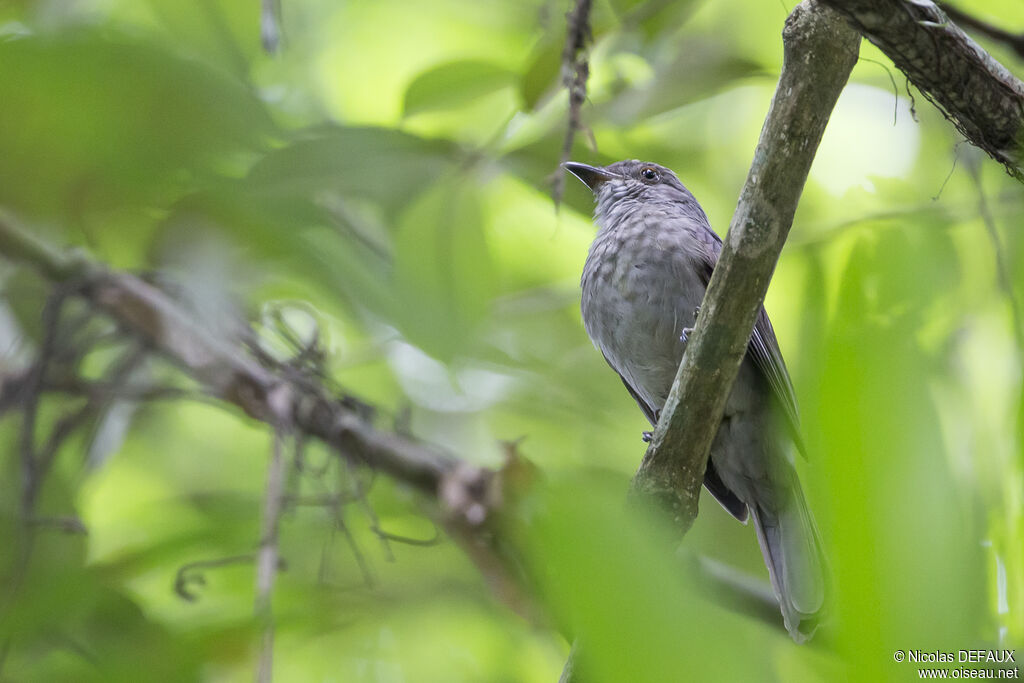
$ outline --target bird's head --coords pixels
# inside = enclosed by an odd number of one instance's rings
[[[626,200],[644,203],[669,203],[693,201],[693,197],[670,169],[654,163],[635,160],[623,160],[604,167],[593,166],[577,162],[565,162],[564,167],[592,190],[598,203],[598,211],[602,212],[611,205]]]

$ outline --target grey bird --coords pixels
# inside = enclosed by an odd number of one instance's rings
[[[698,202],[670,169],[651,163],[627,159],[602,168],[569,161],[564,167],[595,192],[597,232],[582,273],[582,317],[589,337],[621,379],[652,425],[657,422],[674,380],[687,339],[723,245]],[[814,634],[823,611],[827,583],[820,539],[802,492],[793,463],[793,450],[803,452],[795,394],[769,318],[762,307],[711,450],[703,484],[730,514],[742,522],[752,518],[787,631],[800,643]]]

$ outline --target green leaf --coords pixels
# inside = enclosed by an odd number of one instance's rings
[[[0,202],[27,212],[52,216],[80,216],[83,212],[135,205],[163,205],[200,177],[237,160],[240,152],[256,150],[274,129],[262,104],[245,85],[198,63],[180,58],[159,48],[104,33],[81,32],[44,37],[25,37],[0,42],[0,76],[5,92],[0,113]]]
[[[243,247],[250,258],[267,264],[272,271],[285,277],[275,278],[274,287],[262,294],[274,297],[313,297],[321,309],[334,310],[337,303],[382,314],[390,305],[385,275],[390,268],[387,255],[373,252],[363,243],[336,227],[336,221],[325,208],[317,205],[311,197],[274,195],[261,192],[259,188],[240,183],[224,185],[213,192],[196,193],[181,201],[162,224],[158,241],[163,246],[191,243],[209,237],[214,231]]]
[[[611,0],[611,4],[624,29],[638,28],[647,40],[659,35],[670,34],[678,30],[702,4],[697,0]]]
[[[673,59],[657,64],[655,76],[641,87],[629,87],[625,82],[611,101],[601,107],[603,115],[622,125],[628,125],[709,97],[730,87],[739,81],[764,74],[763,68],[756,62],[732,53],[716,42],[704,40],[690,40]]]
[[[248,0],[208,0],[199,3],[176,0],[144,0],[144,4],[172,44],[193,55],[201,56],[205,62],[213,63],[243,78],[249,73],[251,63],[263,56],[259,39],[260,25],[259,11],[252,11],[252,2]]]
[[[403,111],[406,116],[437,110],[453,109],[511,85],[514,81],[515,74],[510,70],[489,62],[474,60],[466,60],[446,63],[423,72],[414,79],[405,92]]]
[[[519,86],[520,95],[526,109],[534,109],[544,96],[559,86],[559,76],[561,64],[562,43],[552,38],[544,41],[538,46],[520,81]]]
[[[403,215],[395,242],[396,317],[399,326],[410,341],[441,361],[451,360],[470,345],[479,325],[489,312],[496,288],[494,272],[482,229],[481,208],[476,194],[479,190],[462,175],[441,182],[427,193]]]
[[[248,180],[256,187],[271,194],[309,196],[318,191],[328,190],[379,202],[386,208],[402,207],[448,168],[454,159],[456,146],[448,141],[428,140],[391,129],[368,127],[330,128],[314,137],[299,141],[269,154],[252,169]]]

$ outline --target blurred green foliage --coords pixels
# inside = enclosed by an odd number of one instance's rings
[[[296,507],[282,522],[275,676],[281,681],[555,681],[569,647],[561,633],[585,633],[593,680],[908,680],[916,667],[892,662],[894,650],[1011,647],[1024,641],[1024,452],[1021,437],[1021,329],[1005,285],[1024,303],[1024,195],[996,164],[980,158],[869,44],[830,124],[766,302],[794,377],[811,456],[804,484],[830,550],[838,596],[830,639],[797,648],[778,630],[737,615],[694,593],[665,552],[665,531],[623,508],[625,486],[642,453],[644,420],[579,325],[577,279],[592,234],[589,193],[571,182],[560,211],[547,196],[565,126],[566,98],[558,85],[566,3],[536,1],[283,1],[284,46],[277,57],[261,53],[256,0],[24,1],[0,3],[0,201],[58,244],[81,245],[118,268],[167,270],[211,316],[238,303],[255,319],[269,320],[266,303],[309,311],[329,351],[329,376],[382,409],[381,423],[407,412],[413,433],[483,464],[499,463],[502,441],[526,437],[520,449],[547,474],[514,531],[549,616],[532,624],[497,602],[473,564],[450,542],[426,548],[381,542],[370,526],[422,539],[434,533],[410,493],[381,478],[373,483],[366,506],[347,505],[342,527],[326,508]],[[172,590],[179,567],[254,551],[270,436],[264,427],[220,407],[181,401],[109,408],[110,426],[66,442],[42,491],[39,513],[80,516],[88,536],[40,532],[22,573],[14,550],[20,491],[18,411],[0,421],[0,577],[0,679],[14,681],[247,680],[257,659],[251,563],[205,569],[188,602]],[[724,233],[747,169],[781,62],[782,2],[612,1],[595,3],[590,95],[583,114],[598,148],[579,135],[573,158],[600,163],[626,158],[652,159],[675,169]],[[46,285],[24,268],[3,264],[2,369],[17,370],[39,343]],[[684,546],[764,576],[754,534],[707,501]],[[367,483],[310,444],[290,486],[306,496]],[[973,0],[959,5],[1013,31],[1024,25],[1024,9],[1010,0]],[[987,205],[1011,281],[1001,286],[982,202]],[[63,404],[47,399],[37,433],[43,436]],[[1005,49],[986,44],[1012,70],[1022,67]]]

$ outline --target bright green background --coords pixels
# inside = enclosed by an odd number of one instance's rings
[[[371,513],[357,504],[344,510],[364,567],[323,509],[298,508],[282,522],[275,675],[280,681],[554,681],[569,648],[555,624],[589,633],[595,681],[740,680],[913,680],[916,666],[892,663],[894,650],[1011,647],[1024,641],[1024,485],[1020,434],[1021,348],[978,203],[991,210],[1018,302],[1024,299],[1024,193],[1000,168],[963,142],[949,123],[867,43],[825,135],[767,300],[798,394],[810,453],[804,484],[829,550],[838,595],[830,642],[801,649],[777,630],[733,615],[688,591],[648,522],[626,517],[623,492],[642,452],[643,417],[585,336],[578,315],[578,277],[592,232],[590,193],[572,181],[557,212],[547,194],[565,127],[566,95],[556,84],[567,3],[512,0],[283,0],[285,41],[276,58],[260,51],[258,0],[0,1],[0,202],[55,243],[82,245],[117,268],[170,270],[214,323],[233,300],[258,320],[272,301],[300,325],[315,322],[328,345],[331,376],[382,409],[381,426],[407,411],[414,434],[488,466],[500,463],[501,441],[523,438],[521,452],[544,471],[546,485],[523,509],[519,541],[549,617],[527,621],[500,604],[456,545],[384,547],[369,531]],[[40,533],[27,581],[14,589],[10,581],[19,484],[17,411],[0,421],[0,559],[4,560],[0,636],[8,645],[0,676],[5,681],[251,680],[255,658],[254,571],[247,563],[208,571],[194,603],[173,594],[174,573],[183,564],[252,552],[258,543],[260,504],[270,441],[266,428],[218,406],[162,402],[107,417],[113,428],[69,441],[44,491],[40,512],[82,517],[88,537]],[[590,95],[583,112],[598,149],[581,136],[572,157],[594,163],[641,157],[671,166],[699,198],[720,234],[726,230],[781,64],[782,1],[606,0],[595,3]],[[38,342],[44,287],[32,272],[3,265],[2,368],[20,368]],[[707,500],[684,546],[764,576],[755,536]],[[433,533],[411,493],[378,477],[368,500],[383,529],[423,538]],[[292,485],[307,493],[352,489],[354,477],[313,446]],[[959,4],[1011,30],[1024,30],[1024,7],[1011,0]],[[987,44],[1010,69],[1023,70],[1011,55]]]

